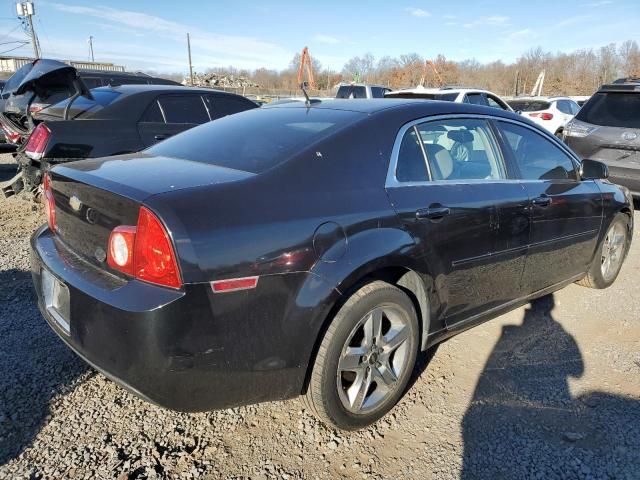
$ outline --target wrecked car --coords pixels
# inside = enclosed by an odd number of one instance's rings
[[[255,103],[241,96],[214,90],[179,86],[155,85],[124,85],[116,87],[101,87],[90,90],[77,89],[73,96],[32,115],[36,126],[25,145],[17,154],[18,175],[1,188],[5,196],[11,196],[23,190],[36,191],[42,180],[43,173],[49,166],[74,160],[137,152],[173,135],[193,127],[227,115],[258,107]]]

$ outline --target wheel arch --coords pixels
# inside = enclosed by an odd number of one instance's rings
[[[318,330],[307,366],[302,393],[306,392],[314,365],[318,350],[326,331],[339,310],[353,294],[363,286],[374,281],[383,281],[399,288],[408,295],[413,304],[416,311],[420,335],[420,350],[426,349],[429,330],[431,323],[431,311],[428,290],[423,279],[417,272],[405,265],[398,264],[381,266],[368,264],[363,266],[351,275],[340,284],[341,295],[333,304]]]

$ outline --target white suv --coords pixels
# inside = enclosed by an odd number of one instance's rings
[[[508,103],[492,92],[480,89],[457,87],[425,88],[422,85],[414,88],[392,91],[385,94],[385,98],[412,98],[433,100],[450,101],[458,103],[466,103],[493,107],[509,111],[513,111]]]
[[[581,109],[575,101],[568,97],[518,97],[508,101],[513,110],[529,118],[536,123],[540,125],[556,136],[562,139],[562,133],[566,125],[577,113]]]

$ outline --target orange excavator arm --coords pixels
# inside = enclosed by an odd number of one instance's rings
[[[301,54],[300,63],[298,71],[297,80],[298,84],[301,84],[303,80],[304,69],[306,68],[309,86],[313,89],[316,89],[315,79],[314,78],[311,57],[309,53],[308,47],[304,47]]]
[[[424,83],[426,75],[426,71],[427,67],[430,67],[439,83],[439,86],[443,86],[444,82],[442,77],[438,71],[434,63],[430,60],[425,60],[424,73],[421,82],[424,86]]]

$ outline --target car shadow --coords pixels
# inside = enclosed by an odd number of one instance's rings
[[[597,392],[572,397],[567,379],[581,377],[585,368],[581,352],[575,339],[551,315],[555,306],[553,294],[532,302],[525,312],[522,324],[504,326],[500,337],[484,367],[462,425],[464,452],[461,479],[555,478],[640,478],[640,430],[637,423],[640,418],[640,400]]]
[[[64,345],[51,330],[42,317],[36,305],[36,298],[32,285],[30,272],[16,269],[0,270],[0,466],[20,455],[32,442],[50,414],[50,404],[54,396],[68,391],[81,374],[88,370],[87,366]]]

